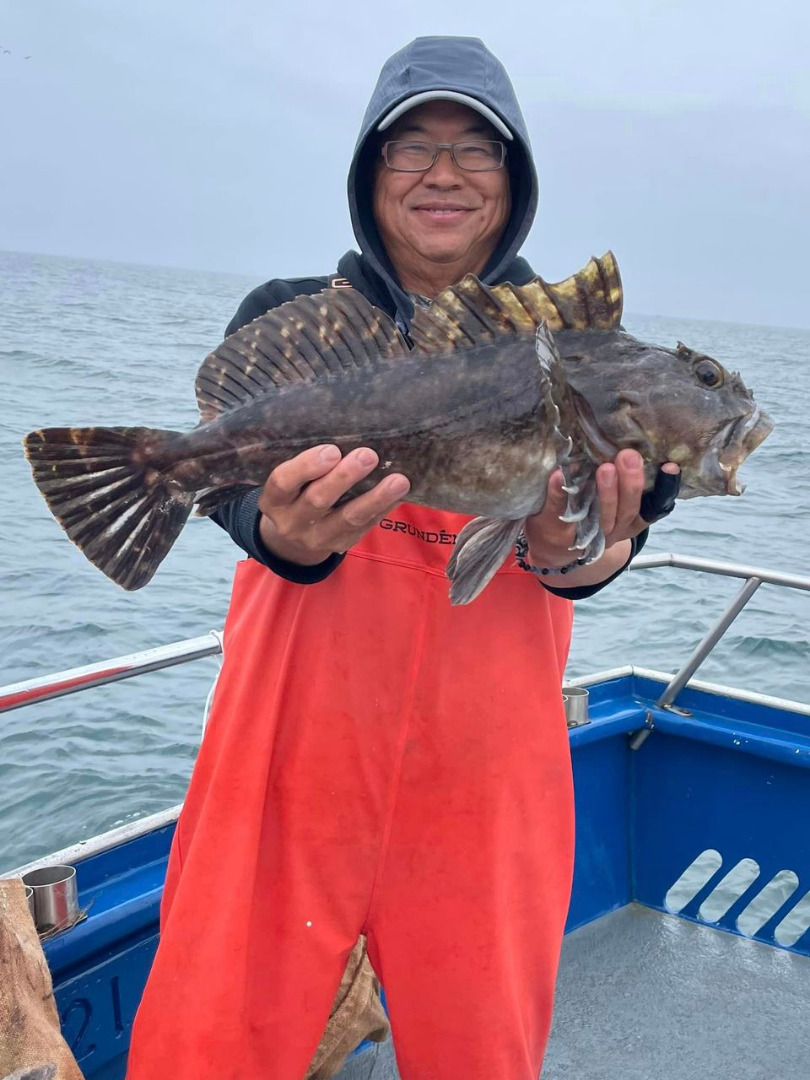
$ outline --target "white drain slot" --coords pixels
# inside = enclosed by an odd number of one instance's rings
[[[775,940],[782,946],[788,948],[795,945],[810,927],[810,892],[808,892],[777,926],[774,935]]]
[[[786,902],[799,886],[798,876],[791,870],[780,870],[739,915],[736,921],[737,929],[743,934],[750,937],[755,936]]]
[[[675,914],[683,910],[689,903],[713,877],[722,866],[723,860],[719,852],[713,849],[707,849],[698,855],[695,859],[684,871],[667,892],[664,901],[666,909]]]
[[[731,907],[747,890],[755,879],[759,876],[760,870],[759,865],[752,859],[746,858],[741,860],[727,873],[716,887],[702,903],[698,913],[700,918],[709,923],[714,923],[720,920]]]

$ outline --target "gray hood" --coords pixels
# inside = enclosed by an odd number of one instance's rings
[[[365,114],[349,172],[348,195],[353,230],[367,267],[380,277],[390,293],[398,311],[409,321],[412,311],[409,299],[400,287],[384,249],[373,218],[371,198],[374,162],[379,141],[375,133],[379,123],[397,104],[419,93],[436,90],[448,90],[474,97],[494,111],[513,133],[513,141],[509,143],[507,160],[510,174],[512,212],[503,236],[482,276],[486,283],[501,281],[503,273],[513,262],[533,223],[538,201],[538,183],[526,126],[511,83],[503,66],[478,38],[419,37],[391,57],[384,65]]]

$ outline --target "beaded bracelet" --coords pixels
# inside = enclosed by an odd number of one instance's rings
[[[587,564],[590,560],[583,556],[560,568],[544,568],[536,567],[526,561],[528,553],[528,544],[525,534],[521,532],[518,537],[515,546],[516,560],[519,567],[527,572],[537,575],[544,576],[562,574],[566,574]]]

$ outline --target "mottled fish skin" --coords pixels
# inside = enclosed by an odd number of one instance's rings
[[[196,386],[203,423],[189,435],[144,428],[46,429],[24,440],[36,481],[57,519],[90,559],[122,587],[136,589],[148,581],[178,535],[196,500],[205,513],[242,489],[263,484],[274,467],[308,447],[329,441],[345,452],[368,445],[379,454],[379,466],[352,494],[368,489],[389,473],[402,472],[412,481],[408,501],[477,516],[462,533],[449,568],[454,604],[473,600],[506,557],[523,520],[543,507],[550,472],[562,466],[569,498],[564,519],[577,523],[576,549],[592,560],[603,551],[595,469],[628,445],[642,452],[649,487],[661,462],[674,460],[682,467],[685,495],[738,493],[735,468],[772,427],[740,379],[713,360],[680,346],[673,350],[644,344],[621,331],[621,288],[615,261],[609,253],[563,283],[488,288],[470,276],[413,315],[411,351],[390,319],[353,290],[330,290],[282,305],[232,335],[202,363]]]
[[[543,422],[543,374],[533,338],[514,341],[508,350],[489,345],[450,355],[441,361],[413,354],[369,374],[291,387],[282,394],[262,397],[201,427],[156,456],[159,465],[190,491],[231,483],[262,485],[274,467],[305,448],[324,442],[335,443],[344,454],[361,446],[372,446],[379,455],[380,465],[355,491],[368,490],[388,473],[401,472],[412,478],[409,501],[464,513],[498,516],[526,515],[542,504],[543,492],[538,481],[556,465],[557,455],[548,425]],[[283,438],[267,434],[284,431]]]

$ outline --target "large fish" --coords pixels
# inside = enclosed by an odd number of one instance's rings
[[[228,337],[202,364],[195,383],[202,423],[188,434],[140,427],[50,428],[29,433],[24,442],[37,485],[68,535],[97,567],[127,590],[146,585],[179,534],[196,501],[204,514],[245,488],[263,484],[274,466],[307,448],[328,441],[345,452],[367,445],[379,453],[379,467],[352,491],[359,494],[393,471],[410,477],[410,502],[476,516],[461,532],[448,568],[452,603],[467,603],[478,595],[512,549],[526,517],[543,509],[550,472],[562,466],[569,500],[563,520],[577,522],[576,551],[591,561],[604,551],[594,471],[624,447],[636,448],[644,458],[647,490],[662,462],[675,461],[682,469],[681,496],[740,494],[736,468],[774,427],[737,374],[730,374],[715,360],[678,344],[675,350],[642,343],[621,330],[622,290],[616,262],[610,252],[562,283],[487,287],[470,275],[413,316],[411,349],[390,318],[353,289],[333,289],[287,302]]]

